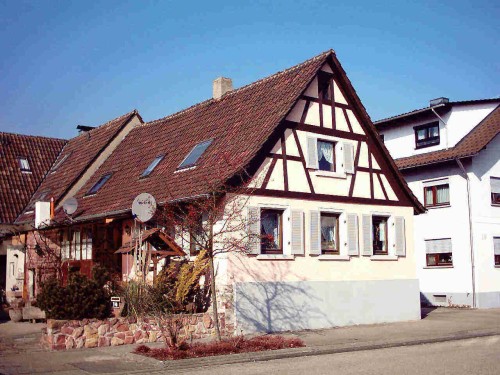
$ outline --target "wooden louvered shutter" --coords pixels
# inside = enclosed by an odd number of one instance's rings
[[[405,241],[405,226],[404,217],[395,217],[395,254],[398,256],[405,256],[406,254]]]
[[[373,251],[372,228],[372,219],[371,215],[362,215],[362,225],[363,247],[363,255],[365,256],[369,256],[373,255]]]
[[[309,253],[312,255],[321,255],[321,248],[320,225],[320,211],[311,211],[310,214],[310,249]]]
[[[348,255],[355,256],[359,255],[358,236],[358,218],[357,214],[347,214],[347,237]]]
[[[261,244],[260,221],[260,207],[248,207],[248,226],[249,254],[260,254],[261,248]]]
[[[354,172],[354,148],[352,144],[347,142],[346,141],[343,145],[344,166],[345,172],[349,174],[353,174]]]
[[[318,169],[318,160],[317,143],[317,139],[313,137],[308,137],[307,140],[307,167],[315,169]]]
[[[304,255],[303,226],[303,211],[299,210],[291,210],[291,253],[294,255]]]

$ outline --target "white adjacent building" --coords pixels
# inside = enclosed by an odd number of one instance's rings
[[[481,308],[500,307],[500,135],[500,98],[469,101],[451,102],[446,98],[431,100],[429,107],[417,110],[375,122],[385,144],[413,192],[427,209],[426,213],[415,217],[415,254],[422,301],[432,305],[457,306],[468,306]]]

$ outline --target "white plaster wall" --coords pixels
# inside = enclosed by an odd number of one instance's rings
[[[413,249],[413,208],[408,207],[363,205],[313,201],[272,197],[251,196],[247,205],[262,207],[281,207],[285,209],[283,221],[284,242],[284,254],[290,254],[289,233],[290,235],[288,216],[291,209],[302,209],[304,213],[305,255],[296,256],[290,260],[260,260],[253,256],[231,254],[229,258],[228,272],[229,280],[235,282],[268,281],[332,281],[365,280],[416,279],[415,255]],[[310,225],[310,217],[308,213],[312,210],[332,210],[345,213],[357,213],[359,222],[361,225],[361,215],[375,212],[388,214],[394,216],[403,216],[405,220],[406,248],[406,256],[391,260],[389,256],[385,260],[377,261],[373,258],[360,255],[352,257],[347,261],[324,261],[317,257],[309,255],[310,241],[309,229]],[[345,241],[341,241],[341,254],[347,250]],[[390,237],[389,247],[392,252],[394,238]],[[360,226],[358,233],[360,246],[362,246],[361,231]]]
[[[438,119],[433,113],[423,120],[417,121],[412,121],[402,126],[384,128],[380,131],[385,137],[384,143],[389,150],[394,159],[435,151],[454,146],[467,134],[499,104],[497,103],[491,103],[489,104],[456,105],[447,113],[441,116],[443,120],[447,123],[447,130],[444,129],[444,124],[439,120],[440,133],[440,144],[434,146],[417,149],[415,147],[415,137],[413,127],[438,120]]]
[[[497,135],[478,156],[474,157],[471,164],[467,169],[471,183],[472,210],[475,254],[476,274],[476,288],[479,293],[486,292],[500,292],[500,267],[494,267],[493,236],[500,236],[500,207],[491,205],[490,190],[490,177],[500,177],[500,135]]]
[[[450,207],[431,208],[425,213],[415,217],[415,231],[414,235],[417,273],[420,283],[421,292],[438,294],[455,293],[472,293],[469,230],[467,207],[467,189],[466,180],[460,175],[460,171],[457,166],[449,165],[445,167],[414,171],[403,171],[410,188],[420,201],[424,201],[423,192],[424,186],[423,181],[441,178],[448,178],[450,186]],[[452,238],[453,268],[426,267],[425,239]]]

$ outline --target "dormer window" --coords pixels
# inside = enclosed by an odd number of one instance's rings
[[[21,172],[31,172],[30,164],[29,163],[27,158],[25,157],[19,157],[18,159]]]
[[[141,175],[141,179],[142,178],[149,176],[157,166],[163,159],[165,155],[160,155],[156,157],[144,171]]]
[[[51,172],[52,173],[56,172],[56,171],[67,159],[71,154],[71,152],[65,155],[52,167]]]
[[[105,184],[110,178],[112,175],[112,173],[108,173],[104,175],[92,186],[92,188],[87,192],[86,196],[93,195],[97,193]]]
[[[439,123],[437,120],[436,122],[415,127],[414,129],[415,133],[415,141],[417,149],[431,146],[440,144]]]
[[[179,170],[196,166],[196,163],[198,160],[209,146],[212,142],[212,140],[209,140],[199,143],[195,146],[193,148],[190,152],[182,162],[177,169]]]

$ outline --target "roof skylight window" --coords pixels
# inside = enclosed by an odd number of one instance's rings
[[[160,162],[162,161],[165,155],[160,155],[156,157],[144,171],[141,175],[141,179],[142,178],[149,176]]]
[[[87,192],[86,196],[96,194],[109,179],[112,175],[112,173],[108,173],[104,175],[92,186],[92,188]]]
[[[212,143],[212,139],[199,143],[195,146],[193,148],[190,152],[182,162],[177,169],[182,169],[192,167],[196,165],[196,163],[201,156],[210,145]]]
[[[71,154],[71,152],[65,155],[52,167],[51,172],[52,173],[56,172],[56,171],[64,162]]]
[[[18,160],[19,160],[19,164],[21,172],[31,172],[30,164],[29,163],[27,158],[25,157],[19,157]]]

